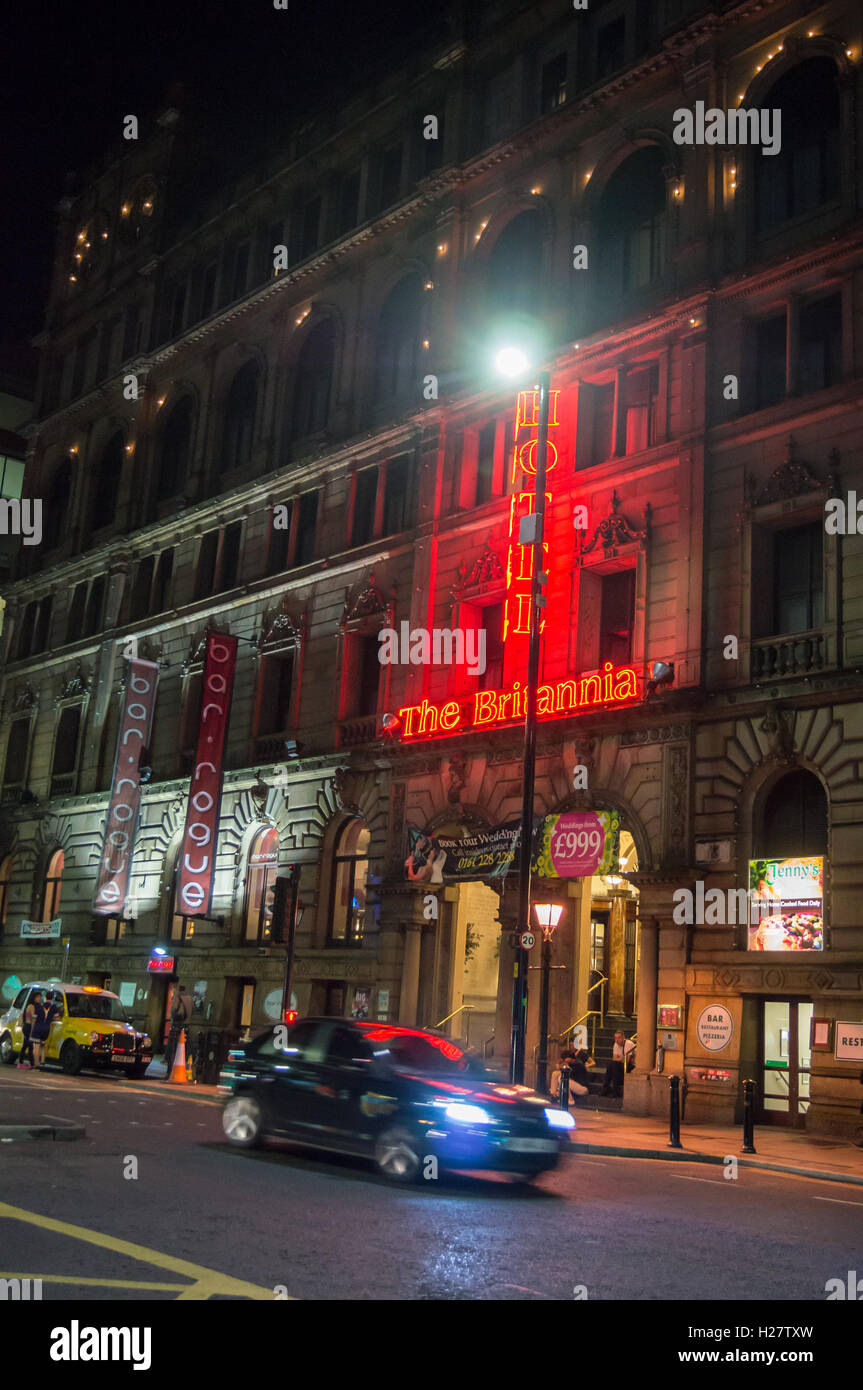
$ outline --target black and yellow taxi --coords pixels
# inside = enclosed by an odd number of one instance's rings
[[[224,1096],[223,1129],[230,1143],[249,1147],[267,1138],[286,1139],[310,1147],[371,1159],[383,1175],[402,1184],[437,1175],[438,1169],[503,1171],[529,1179],[557,1165],[568,1144],[575,1119],[529,1088],[507,1084],[455,1042],[435,1032],[387,1024],[331,1018],[307,1018],[291,1026],[281,1025],[230,1052],[218,1080]]]
[[[34,982],[22,987],[5,1013],[0,1014],[0,1061],[12,1065],[20,1054],[23,1043],[22,1027],[24,1012],[34,993],[40,990],[45,1007],[55,1006],[56,1012],[45,1049],[45,1062],[58,1062],[63,1071],[72,1076],[84,1068],[114,1071],[132,1078],[143,1077],[153,1056],[151,1040],[147,1035],[136,1031],[119,997],[110,991],[97,987],[54,982]]]

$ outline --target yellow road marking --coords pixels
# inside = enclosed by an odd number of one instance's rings
[[[0,1217],[20,1221],[106,1249],[175,1274],[184,1276],[203,1286],[206,1291],[199,1295],[186,1291],[183,1297],[208,1296],[212,1292],[263,1301],[273,1299],[273,1291],[182,1259],[127,1241],[0,1202]]]
[[[54,1274],[40,1275],[12,1273],[0,1273],[0,1279],[19,1279],[38,1280],[42,1283],[85,1285],[106,1287],[174,1291],[184,1291],[197,1286],[186,1284],[174,1284],[140,1281],[131,1281],[72,1276],[62,1276]]]

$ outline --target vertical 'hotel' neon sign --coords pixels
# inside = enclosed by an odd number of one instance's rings
[[[514,637],[528,637],[530,629],[531,603],[531,583],[533,572],[533,547],[519,542],[519,526],[521,518],[534,513],[536,500],[534,488],[526,487],[511,495],[509,534],[503,628],[503,640]],[[519,391],[517,399],[512,460],[512,484],[516,482],[520,474],[525,474],[528,482],[536,477],[536,458],[539,400],[539,390]],[[551,430],[559,425],[558,414],[559,388],[549,391],[549,433],[547,459],[547,474],[555,467],[558,457],[557,449],[551,437]],[[544,556],[548,554],[548,542],[543,541]],[[546,492],[547,506],[552,494]],[[539,626],[542,632],[545,622],[544,618]]]

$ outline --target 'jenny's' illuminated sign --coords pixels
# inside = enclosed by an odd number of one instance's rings
[[[399,735],[402,742],[452,735],[524,721],[527,688],[517,680],[509,691],[483,690],[438,704],[433,704],[424,699],[420,704],[398,709]],[[540,719],[560,718],[587,709],[622,704],[638,698],[638,676],[632,667],[613,667],[611,662],[605,662],[603,671],[539,686],[537,692],[537,714]]]

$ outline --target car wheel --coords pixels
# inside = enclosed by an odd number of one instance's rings
[[[407,1128],[396,1126],[385,1131],[378,1139],[375,1148],[375,1162],[380,1173],[390,1181],[408,1184],[418,1180],[421,1167],[421,1158],[414,1137]]]
[[[69,1040],[64,1043],[60,1053],[60,1062],[63,1072],[69,1075],[76,1075],[81,1071],[82,1063],[81,1048],[73,1041]]]
[[[0,1041],[0,1063],[7,1065],[13,1065],[15,1060],[15,1054],[11,1036],[9,1033],[4,1033]]]
[[[254,1098],[240,1095],[229,1100],[224,1108],[222,1118],[223,1129],[229,1141],[236,1145],[244,1147],[254,1147],[262,1138],[263,1114],[261,1106]]]

